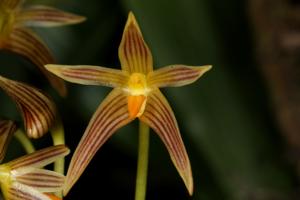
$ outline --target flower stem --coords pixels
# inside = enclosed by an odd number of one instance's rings
[[[64,128],[61,120],[59,116],[57,116],[57,119],[54,125],[50,130],[54,146],[55,145],[65,144],[65,139]],[[54,164],[54,171],[64,175],[65,161],[64,157],[59,159],[57,159]],[[56,192],[55,194],[62,199],[63,195],[62,192]]]
[[[145,200],[146,195],[147,177],[148,166],[149,142],[149,127],[144,123],[140,121],[139,128],[139,140],[138,155],[137,172],[136,183],[135,200]]]
[[[58,119],[54,125],[50,130],[54,146],[55,145],[65,144],[65,140],[64,129],[63,125],[60,119]],[[54,171],[58,172],[59,173],[64,174],[64,158],[60,158],[62,159],[58,159],[54,164]]]
[[[35,148],[30,140],[26,135],[21,129],[19,129],[15,132],[14,136],[21,144],[25,150],[27,154],[32,153],[35,151]]]

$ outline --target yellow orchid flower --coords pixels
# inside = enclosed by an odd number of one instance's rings
[[[24,122],[24,127],[28,136],[31,138],[39,138],[48,132],[49,128],[53,125],[55,118],[56,113],[56,109],[55,105],[49,96],[45,95],[42,91],[34,87],[28,85],[24,83],[16,81],[0,76],[0,87],[14,100],[22,115]]]
[[[55,146],[49,147],[21,157],[7,163],[0,165],[0,187],[5,199],[6,200],[21,200],[25,199],[32,200],[58,200],[61,199],[51,193],[63,191],[62,190],[65,180],[65,176],[59,173],[48,170],[42,169],[41,168],[69,154],[69,149],[63,145],[59,145]],[[16,126],[14,122],[9,120],[0,120],[0,164],[3,159],[12,136],[15,132]]]
[[[48,27],[59,26],[78,23],[83,21],[85,18],[80,16],[65,12],[59,10],[51,7],[37,5],[24,8],[22,6],[25,0],[0,0],[0,49],[11,51],[27,58],[38,67],[47,78],[51,84],[62,96],[66,96],[66,89],[65,84],[62,80],[45,70],[44,65],[48,63],[54,63],[54,59],[46,45],[41,40],[35,33],[27,27]]]
[[[0,186],[5,199],[6,200],[22,200],[26,199],[31,200],[51,200],[55,199],[54,196],[47,194],[56,192],[61,191],[64,185],[65,177],[59,173],[44,169],[40,169],[58,159],[63,157],[69,154],[69,149],[62,145],[58,145],[56,146],[48,147],[30,154],[26,155],[4,164],[0,165]]]
[[[195,81],[212,67],[208,66],[195,67],[183,65],[172,65],[153,71],[153,64],[152,55],[147,45],[144,40],[141,32],[133,13],[130,13],[124,30],[122,40],[119,49],[119,54],[122,70],[111,69],[97,66],[77,66],[55,65],[46,65],[47,69],[58,76],[70,82],[88,85],[102,85],[114,88],[98,108],[91,120],[72,158],[68,171],[64,191],[64,195],[68,192],[78,179],[97,151],[103,144],[116,130],[137,118],[152,128],[159,136],[166,146],[172,160],[191,195],[193,192],[193,181],[191,168],[189,159],[179,131],[175,117],[171,108],[164,95],[160,92],[159,87],[176,87],[186,85]]]

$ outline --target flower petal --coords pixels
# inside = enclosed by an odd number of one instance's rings
[[[161,87],[176,87],[186,85],[192,83],[202,76],[203,74],[212,68],[212,66],[210,65],[196,67],[181,65],[173,65],[165,67],[164,67],[149,73],[147,79],[148,77],[148,83],[150,86]]]
[[[132,12],[130,12],[128,18],[123,34],[122,40],[119,49],[119,58],[121,63],[122,69],[126,71],[131,73],[136,72],[147,74],[149,72],[153,70],[153,64],[152,55],[147,45],[144,40],[138,24]]]
[[[49,97],[45,95],[39,90],[26,84],[8,79],[0,76],[0,87],[15,101],[21,112],[23,117],[26,131],[29,137],[34,138],[38,138],[44,135],[52,125],[54,121],[55,115],[55,105]]]
[[[46,69],[56,75],[67,81],[80,84],[87,85],[101,85],[111,87],[120,87],[124,85],[128,80],[129,76],[127,73],[120,70],[96,66],[86,66],[82,65],[74,66],[63,65],[59,65],[47,64],[49,65],[45,65]]]
[[[4,9],[5,8],[11,9],[11,10],[16,8],[22,5],[25,0],[1,0],[1,7],[2,5]]]
[[[71,188],[79,178],[97,151],[110,136],[117,130],[121,127],[124,126],[134,119],[129,118],[129,114],[127,108],[127,98],[120,89],[114,89],[106,98],[100,105],[96,112],[93,116],[73,156],[68,170],[64,191],[63,191],[65,196]]]
[[[11,186],[8,191],[8,195],[7,199],[10,200],[51,200],[51,198],[35,189],[31,187],[21,184],[17,182],[13,182]]]
[[[16,181],[24,185],[26,185],[34,188],[41,192],[56,192],[61,191],[64,183],[65,177],[59,173],[52,171],[48,170],[29,167],[24,167],[11,171],[12,175]]]
[[[64,145],[55,145],[57,146],[53,146],[39,150],[16,159],[6,164],[12,169],[12,170],[23,167],[37,167],[37,168],[45,166],[51,163],[52,163],[58,159],[63,157],[69,154],[69,149]]]
[[[167,101],[161,92],[158,89],[153,91],[149,94],[146,107],[144,113],[140,118],[140,120],[149,125],[159,136],[166,146],[171,158],[173,162],[184,182],[191,196],[193,192],[193,180],[191,168],[189,159],[178,128],[177,122],[172,110]]]
[[[7,147],[12,136],[16,129],[16,126],[14,122],[13,121],[5,120],[1,120],[0,123],[0,162],[2,161],[6,153]]]
[[[52,86],[58,91],[61,96],[66,96],[66,92],[67,93],[65,84],[63,80],[55,76],[47,71],[44,67],[44,65],[50,63],[54,63],[54,59],[49,50],[43,42],[31,31],[27,29],[23,28],[15,28],[9,39],[2,48],[6,49],[13,52],[23,56],[28,59],[37,66],[46,77]]]
[[[81,16],[62,11],[58,9],[47,6],[38,5],[36,6],[32,6],[28,8],[22,9],[18,14],[16,20],[17,20],[17,24],[27,26],[52,27],[55,26],[59,26],[79,23],[85,20],[86,18]]]

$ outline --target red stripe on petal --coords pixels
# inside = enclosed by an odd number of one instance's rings
[[[2,161],[6,153],[7,148],[9,144],[11,138],[16,129],[16,126],[14,122],[13,121],[5,120],[0,120],[0,162]]]
[[[59,26],[79,23],[85,20],[85,17],[80,16],[76,15],[66,12],[47,6],[43,6],[37,5],[39,6],[32,6],[28,8],[24,9],[20,12],[18,14],[16,18],[17,24],[21,26],[29,26],[48,27]]]
[[[39,90],[35,88],[20,82],[14,81],[0,76],[0,87],[15,101],[19,108],[21,112],[24,119],[24,123],[27,133],[30,137],[37,138],[43,135],[48,132],[48,130],[53,124],[56,112],[55,106],[51,99],[46,95]]]
[[[132,121],[134,119],[129,118],[127,107],[127,99],[122,90],[118,89],[114,89],[106,98],[100,105],[96,112],[93,116],[73,156],[68,170],[66,182],[64,190],[64,194],[67,194],[68,192],[79,178],[82,173],[98,150],[103,144],[116,130]]]
[[[54,63],[54,59],[50,51],[44,43],[40,40],[38,36],[31,31],[27,29],[23,28],[15,28],[13,32],[12,32],[8,41],[7,40],[3,48],[23,56],[28,59],[40,69],[40,70],[46,77],[50,83],[60,94],[60,95],[65,96],[67,91],[66,92],[66,87],[63,80],[55,76],[47,71],[44,67],[44,65],[50,63]]]
[[[139,119],[155,130],[166,146],[172,160],[175,166],[183,180],[191,195],[193,191],[193,179],[189,159],[184,145],[178,128],[177,122],[172,110],[167,101],[161,92],[157,89],[152,91],[148,96],[148,101],[144,113]]]
[[[211,69],[211,66],[191,67],[192,66],[178,65],[173,65],[165,67],[164,67],[149,73],[148,78],[148,84],[152,86],[153,87],[175,87],[182,86],[193,83],[195,81],[199,78],[206,72]]]
[[[36,151],[33,153],[23,156],[8,163],[12,170],[23,167],[43,167],[53,162],[57,159],[63,157],[68,154],[70,152],[68,148],[63,145],[56,145],[58,146],[53,146]]]
[[[101,85],[111,87],[122,87],[127,82],[128,78],[128,74],[120,70],[103,67],[97,66],[80,66],[82,65],[77,66],[59,65],[49,64],[45,66],[47,70],[67,81],[80,84],[89,85]]]
[[[122,67],[122,69],[131,73],[142,73],[146,74],[152,70],[153,66],[151,53],[148,47],[143,38],[142,34],[135,18],[132,13],[130,13],[124,30],[122,40],[119,49],[119,55]]]

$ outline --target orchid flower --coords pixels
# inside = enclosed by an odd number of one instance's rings
[[[41,169],[43,167],[69,154],[69,149],[62,145],[49,147],[21,157],[4,164],[0,164],[0,186],[5,199],[6,200],[50,200],[55,199],[54,196],[47,194],[50,193],[57,192],[62,190],[64,184],[65,178],[63,175],[49,170]],[[9,144],[9,139],[14,132],[15,127],[12,121],[0,121],[0,155],[4,155],[8,142]]]
[[[153,64],[152,55],[148,47],[143,38],[141,31],[133,13],[130,13],[124,30],[122,40],[119,49],[119,54],[122,70],[112,69],[96,66],[77,66],[55,65],[45,65],[48,70],[67,81],[87,85],[100,85],[112,87],[114,88],[98,108],[91,120],[72,158],[68,171],[64,191],[65,196],[79,178],[97,151],[109,137],[119,129],[137,118],[152,128],[158,135],[165,145],[175,166],[184,182],[190,194],[193,194],[193,181],[191,168],[189,159],[179,131],[176,119],[170,106],[166,99],[159,89],[161,87],[176,87],[186,85],[195,81],[212,67],[208,66],[195,67],[183,65],[170,65],[153,71]]]
[[[32,138],[38,138],[44,135],[52,125],[54,122],[56,111],[55,105],[51,99],[39,90],[33,87],[23,83],[11,80],[0,75],[0,86],[15,102],[21,113],[23,117],[25,130],[28,136]]]
[[[84,20],[86,18],[61,11],[52,7],[36,5],[23,8],[24,0],[0,0],[0,49],[4,49],[16,53],[25,57],[37,66],[47,78],[51,84],[62,96],[66,95],[66,89],[65,84],[62,80],[48,72],[43,66],[48,63],[53,63],[54,59],[46,45],[41,40],[36,34],[27,27],[52,27],[78,23]]]
[[[69,149],[63,145],[59,145],[42,149],[31,154],[26,155],[2,165],[0,165],[0,181],[1,189],[6,200],[21,200],[25,199],[32,200],[50,200],[54,198],[43,193],[51,193],[61,191],[64,184],[65,177],[59,173],[44,169],[40,169],[58,159],[63,157],[69,153]]]

